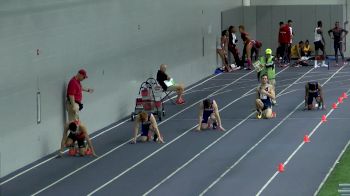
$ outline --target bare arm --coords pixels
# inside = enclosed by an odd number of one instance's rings
[[[332,39],[333,39],[333,36],[332,38],[331,33],[333,30],[331,28],[328,32],[329,37]]]
[[[267,94],[268,97],[272,99],[273,99],[277,98],[275,96],[275,92],[273,88],[270,88],[268,93]]]
[[[163,138],[161,136],[160,131],[157,124],[156,120],[153,114],[151,114],[150,118],[151,124],[154,129],[154,130],[156,133],[158,137],[160,142],[163,143],[164,143]]]
[[[198,119],[198,123],[197,130],[200,131],[201,129],[202,119],[203,121],[202,117],[203,119],[203,103],[202,101],[199,105]]]
[[[322,104],[322,109],[325,109],[324,99],[322,86],[319,84],[318,83],[318,87],[320,95],[320,101]]]
[[[305,101],[304,104],[306,109],[307,107],[307,103],[308,99],[307,101],[308,97],[309,89],[308,88],[308,84],[306,84],[305,87]]]
[[[275,99],[275,93],[273,89],[274,88],[270,88],[268,89],[269,91],[264,90],[266,89],[261,89],[260,93],[264,94],[270,98],[273,99]]]
[[[74,95],[69,95],[68,98],[72,106],[74,105],[75,101]]]
[[[217,120],[218,126],[221,130],[225,130],[224,129],[222,126],[221,118],[219,113],[218,106],[215,100],[213,100],[213,107],[215,116]]]
[[[344,36],[341,37],[344,38],[348,33],[348,31],[344,29],[341,30],[344,32]]]
[[[138,115],[135,120],[134,128],[133,137],[131,143],[136,143],[137,141],[137,137],[139,129],[140,119],[139,115]]]
[[[79,125],[82,132],[84,133],[85,137],[86,140],[88,145],[92,152],[93,156],[97,157],[97,156],[96,154],[93,146],[91,140],[87,131],[87,128],[83,125],[81,124]]]
[[[325,46],[325,39],[324,41],[323,31],[319,29],[317,32],[317,33],[321,35],[322,41]]]
[[[90,88],[84,88],[83,86],[82,91],[88,92],[91,93],[95,92],[94,91],[94,90]]]
[[[301,58],[301,50],[302,48],[298,46],[297,47],[297,52],[298,58]]]
[[[63,153],[64,147],[65,149],[65,144],[67,140],[68,125],[65,125],[62,138],[61,143],[60,151],[60,155],[64,154]]]

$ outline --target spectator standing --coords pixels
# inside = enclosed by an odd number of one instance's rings
[[[342,59],[344,65],[346,62],[344,58],[344,55],[342,49],[343,42],[343,38],[348,34],[348,31],[340,27],[339,26],[339,21],[335,22],[335,27],[329,30],[328,33],[332,40],[333,38],[334,42],[334,47],[335,55],[336,65],[338,65],[338,49]],[[331,34],[332,32],[333,36],[331,36]]]
[[[68,114],[68,119],[70,122],[75,120],[79,120],[79,113],[83,108],[82,99],[83,101],[83,91],[88,92],[93,94],[94,90],[90,88],[85,88],[82,86],[81,81],[86,80],[84,79],[88,78],[86,70],[82,69],[80,70],[79,70],[77,74],[71,78],[68,84],[67,91],[67,96],[66,107]]]
[[[318,63],[317,65],[317,61],[320,57],[318,55],[318,51],[321,50],[323,54],[322,53],[322,57],[321,55],[322,62],[321,66],[324,67],[328,67],[327,63],[326,65],[325,62],[326,57],[325,50],[325,42],[323,34],[322,25],[322,21],[318,21],[317,24],[317,26],[314,31],[314,35],[315,41],[314,40],[315,50],[315,55],[314,68],[316,68],[320,67]]]
[[[237,68],[240,68],[241,66],[241,59],[239,58],[239,54],[237,45],[235,44],[239,41],[238,40],[235,33],[236,33],[236,30],[234,26],[230,26],[229,29],[229,40],[228,49],[231,53],[233,55]]]
[[[287,63],[288,61],[288,45],[290,44],[291,36],[290,29],[288,25],[289,24],[282,24],[280,23],[279,33],[278,40],[279,43],[281,48],[280,47],[280,51],[283,51],[282,62],[280,63]]]

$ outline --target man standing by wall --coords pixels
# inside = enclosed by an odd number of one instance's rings
[[[88,78],[87,73],[84,69],[80,69],[76,75],[72,77],[68,84],[67,91],[67,98],[66,107],[68,114],[68,118],[69,122],[76,120],[79,120],[79,111],[83,109],[82,98],[83,98],[82,93],[83,91],[91,93],[95,90],[89,88],[85,88],[81,85],[81,81],[82,81],[87,78]]]

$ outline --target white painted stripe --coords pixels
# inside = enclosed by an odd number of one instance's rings
[[[302,103],[298,105],[295,109],[284,118],[271,130],[261,139],[254,145],[243,155],[232,165],[222,174],[213,182],[204,190],[200,193],[200,195],[204,195],[206,193],[214,186],[230,171],[237,165],[253,150],[263,141],[278,127],[295,111],[298,109],[303,102]],[[279,93],[278,97],[286,90],[296,83],[297,82],[307,74],[314,69],[310,69],[309,71],[304,74],[293,83]],[[256,112],[254,112],[250,114],[250,116],[254,114]]]
[[[59,179],[47,186],[32,194],[32,195],[36,195],[46,190],[51,187],[67,178],[77,172],[85,168],[95,162],[99,160],[108,155],[114,151],[127,144],[131,141],[131,139],[112,149],[90,162],[71,172],[63,177]],[[181,137],[176,138],[170,142],[169,142],[164,145],[159,149],[137,163],[120,174],[120,176],[124,174],[135,167],[140,164],[145,160],[147,159],[157,152],[169,145]],[[180,111],[168,118],[159,123],[159,125],[160,125],[185,111],[190,108],[198,104],[201,100],[198,101]],[[225,87],[226,87],[235,83],[248,75],[254,71],[251,71],[238,78],[232,82],[212,93],[213,94],[214,94],[219,91],[225,89]],[[185,134],[180,135],[181,136]]]
[[[1,186],[22,175],[44,164],[56,158],[58,156],[56,155],[53,156],[41,162],[36,164],[29,168],[15,175],[0,183],[0,187]],[[121,122],[116,125],[109,128],[99,133],[92,137],[90,138],[93,139],[94,139],[103,134],[110,131],[111,130],[129,121],[129,119],[128,119]],[[217,74],[208,78],[200,83],[193,86],[188,89],[185,90],[185,92],[189,91],[194,88],[205,83],[206,82],[222,74]],[[64,153],[68,152],[68,150],[65,150]],[[166,102],[170,100],[166,100],[165,102]],[[173,96],[172,98],[174,98]]]
[[[228,134],[239,126],[246,121],[254,114],[255,114],[255,111],[254,111],[241,121],[229,130],[224,133],[226,134],[224,134],[217,139],[206,147],[201,151],[173,172],[150,189],[142,195],[145,196],[149,194],[154,190],[173,176],[178,172],[181,170],[202,154],[211,147],[218,142]],[[247,96],[246,95],[251,91],[256,89],[254,88],[253,88],[237,99],[233,101],[233,102]],[[223,107],[220,111],[232,104],[231,102],[228,106],[227,104],[224,108]],[[277,97],[280,97],[282,95],[277,95]],[[282,69],[281,73],[283,71]]]
[[[257,196],[261,195],[261,194],[266,188],[274,179],[279,173],[277,170],[273,175],[264,185],[258,192],[256,195]],[[285,167],[294,156],[301,148],[301,147],[306,143],[302,142],[300,144],[287,159],[284,163],[284,165]],[[311,137],[317,129],[322,123],[322,121],[321,120],[311,132],[309,135],[309,138],[311,138]],[[342,69],[346,66],[342,66],[342,67],[338,69],[338,71],[333,74],[332,75],[332,76],[325,81],[322,85],[323,86],[336,74]],[[326,117],[328,117],[334,110],[335,109],[331,109],[327,114]],[[301,104],[303,103],[302,101]]]
[[[183,133],[171,141],[167,143],[160,148],[155,151],[135,164],[127,169],[125,170],[121,173],[113,178],[96,189],[88,194],[88,196],[92,195],[94,194],[108,185],[114,181],[122,176],[129,171],[141,164],[148,159],[172,143],[176,141],[186,134],[198,125],[194,125],[194,126],[187,130]],[[248,73],[231,83],[232,84],[236,83],[235,81],[238,81],[239,79],[244,77],[249,74],[253,72],[254,71],[252,71]],[[220,89],[214,92],[208,96],[206,97],[211,97],[211,95],[216,93],[220,90],[225,89],[223,88]],[[196,105],[201,101],[201,100],[196,103]],[[232,101],[229,105],[233,103]],[[224,109],[223,107],[220,111]],[[237,98],[236,100],[238,100]]]
[[[314,196],[317,196],[323,186],[333,170],[334,170],[336,166],[339,162],[340,158],[342,157],[348,147],[349,147],[350,143],[350,139],[348,142],[342,150],[340,154],[338,156],[334,163],[324,178],[317,189],[314,194]]]

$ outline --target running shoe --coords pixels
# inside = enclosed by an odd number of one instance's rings
[[[258,118],[256,119],[261,119],[262,117],[262,112],[258,111],[257,112],[256,117]]]

